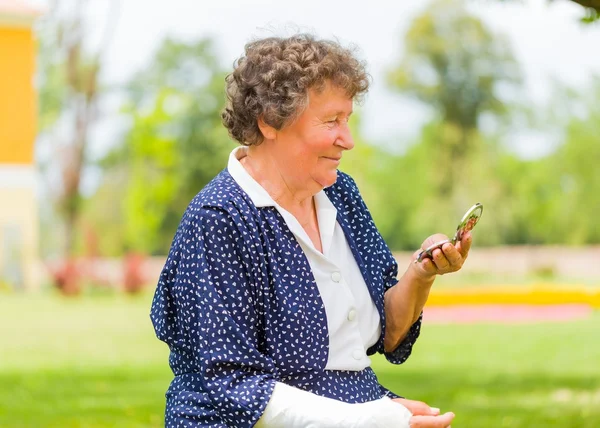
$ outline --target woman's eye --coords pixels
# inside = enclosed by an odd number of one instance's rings
[[[349,115],[345,117],[336,117],[335,119],[327,120],[324,122],[328,127],[332,127],[345,124],[348,124],[349,119]]]

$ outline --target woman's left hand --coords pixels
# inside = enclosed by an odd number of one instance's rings
[[[461,269],[468,255],[471,245],[472,239],[471,232],[468,232],[463,235],[462,240],[455,245],[449,242],[445,244],[439,249],[435,249],[432,253],[432,258],[425,258],[420,262],[414,264],[418,274],[422,277],[431,277],[448,273],[455,272]],[[449,239],[444,234],[434,234],[426,239],[421,246],[424,250],[437,242]],[[421,250],[419,250],[412,256],[415,261]]]
[[[425,403],[420,401],[411,400],[403,398],[397,398],[392,400],[402,405],[408,409],[413,415],[434,416],[440,415],[440,409],[431,407]]]
[[[405,399],[401,398],[393,399],[393,401],[400,404],[410,411],[413,415],[410,420],[410,427],[423,427],[423,428],[427,427],[450,428],[450,424],[455,416],[453,412],[448,412],[443,415],[440,415],[440,409],[431,407],[423,402]]]

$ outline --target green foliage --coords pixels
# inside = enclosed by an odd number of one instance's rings
[[[596,163],[600,156],[599,132],[600,110],[597,101],[600,94],[600,78],[595,78],[586,93],[579,93],[561,88],[551,104],[548,119],[554,123],[545,125],[558,134],[560,143],[554,152],[544,157],[531,161],[524,161],[508,155],[503,155],[499,175],[505,195],[510,198],[503,203],[508,221],[502,226],[505,232],[501,242],[509,244],[566,244],[573,245],[596,244],[600,241],[600,232],[596,220],[600,204],[600,172]]]
[[[108,155],[103,164],[108,175],[119,173],[124,179],[114,190],[122,196],[123,235],[106,236],[105,241],[121,240],[125,249],[162,254],[167,251],[183,212],[194,195],[226,165],[227,156],[233,146],[220,120],[220,111],[224,102],[224,73],[220,71],[209,39],[187,44],[166,39],[149,66],[133,78],[128,90],[129,98],[123,112],[131,122],[131,127],[125,138],[124,143]],[[106,184],[115,186],[114,181]]]
[[[76,8],[70,7],[65,1],[52,1],[47,12],[37,28],[39,72],[39,102],[38,121],[42,147],[37,160],[39,168],[45,175],[44,186],[54,214],[59,218],[62,227],[61,240],[62,247],[61,256],[66,258],[75,256],[77,242],[82,240],[80,224],[84,198],[81,192],[82,175],[89,165],[89,133],[99,116],[97,107],[103,91],[99,77],[103,65],[101,53],[106,49],[105,42],[93,49],[90,43],[90,25],[88,19],[89,11],[85,2],[80,2]],[[108,19],[106,35],[115,21]],[[42,233],[48,235],[47,230]]]
[[[415,250],[425,238],[436,231],[451,235],[464,211],[476,201],[484,204],[484,218],[475,231],[477,245],[522,244],[590,244],[600,242],[600,229],[594,226],[600,200],[599,170],[595,165],[600,157],[598,139],[600,85],[597,79],[587,95],[563,88],[559,91],[543,121],[536,126],[556,135],[559,142],[557,152],[536,160],[519,159],[500,144],[502,128],[496,136],[481,132],[479,118],[486,113],[506,124],[513,110],[518,110],[510,96],[520,84],[518,67],[504,39],[490,33],[479,20],[469,15],[460,1],[435,1],[421,16],[417,17],[406,35],[406,51],[397,68],[390,72],[390,82],[393,88],[429,104],[438,114],[424,127],[420,136],[402,156],[391,154],[360,141],[353,153],[345,155],[345,166],[357,179],[379,228],[389,245],[394,249]]]
[[[600,158],[598,139],[600,79],[596,79],[586,94],[562,88],[551,103],[545,118],[539,111],[527,113],[541,117],[534,127],[556,136],[556,152],[536,160],[521,160],[501,144],[514,112],[521,109],[515,102],[521,79],[518,67],[504,38],[491,33],[480,20],[468,14],[460,0],[437,0],[416,19],[406,35],[406,52],[389,75],[391,88],[429,104],[436,113],[403,155],[392,153],[364,138],[360,131],[360,114],[354,115],[351,124],[356,146],[344,156],[342,167],[354,177],[382,235],[394,250],[416,250],[427,236],[440,232],[451,236],[465,210],[476,202],[484,203],[484,218],[476,228],[476,245],[563,244],[591,244],[600,242],[600,231],[595,220],[600,208],[600,180],[596,160]],[[128,250],[157,254],[165,254],[183,212],[194,195],[225,166],[228,153],[234,147],[220,121],[220,111],[224,101],[224,78],[209,40],[188,43],[166,40],[146,68],[131,79],[123,112],[131,126],[123,140],[102,162],[105,174],[101,188],[86,206],[86,219],[99,230],[100,255],[119,255]],[[482,118],[495,120],[495,134],[481,130]]]
[[[580,19],[583,23],[590,24],[600,20],[600,10],[598,9],[586,8],[586,12],[584,17]]]
[[[38,116],[38,125],[41,132],[45,131],[55,124],[64,109],[66,101],[67,91],[66,69],[64,59],[59,55],[51,37],[48,37],[48,30],[44,33],[39,34],[38,61],[39,77],[40,81],[38,93],[38,103],[39,107]]]
[[[501,214],[502,210],[498,210],[493,203],[501,197],[502,191],[501,183],[494,171],[499,168],[496,144],[479,142],[476,146],[479,150],[470,152],[469,161],[464,163],[463,168],[456,172],[452,197],[444,197],[434,190],[444,184],[447,179],[441,171],[440,164],[447,161],[440,156],[439,145],[444,132],[453,132],[445,122],[431,122],[424,128],[418,143],[413,144],[403,156],[393,156],[389,154],[382,154],[379,159],[379,171],[370,178],[378,184],[376,188],[379,195],[375,204],[370,205],[375,220],[382,234],[390,246],[395,249],[413,250],[419,248],[424,239],[431,234],[439,232],[452,235],[465,210],[476,202],[482,202],[486,206],[485,215],[486,221],[479,224],[477,230],[477,243],[483,245],[493,245],[503,241],[497,224],[502,223]]]
[[[415,19],[405,37],[405,53],[398,66],[389,73],[389,81],[392,87],[414,96],[435,108],[445,122],[453,123],[464,129],[475,129],[482,114],[488,112],[498,115],[506,113],[507,105],[501,98],[501,94],[520,82],[521,78],[519,68],[512,55],[506,39],[487,30],[481,20],[468,14],[462,1],[456,0],[437,0],[431,4],[423,14]]]
[[[436,190],[443,186],[446,176],[440,165],[450,162],[440,145],[451,139],[456,131],[456,126],[442,121],[432,121],[424,127],[420,136],[403,155],[394,155],[359,139],[354,150],[344,155],[344,169],[356,178],[378,227],[391,248],[398,250],[416,250],[425,238],[435,232],[452,234],[461,215],[473,202],[482,202],[484,206],[484,219],[479,223],[475,232],[476,245],[566,244],[571,245],[596,244],[600,242],[597,214],[600,210],[600,169],[596,166],[600,157],[599,130],[600,118],[600,78],[595,78],[589,88],[581,93],[560,87],[551,104],[551,112],[545,114],[544,122],[538,124],[539,129],[555,133],[559,143],[555,151],[538,159],[524,160],[511,153],[491,137],[477,132],[470,134],[474,142],[472,150],[460,169],[455,171],[451,197],[441,195]]]
[[[571,244],[590,244],[600,242],[600,227],[598,227],[598,214],[600,210],[600,169],[597,164],[600,157],[600,106],[598,102],[600,95],[600,76],[596,76],[588,92],[579,96],[582,103],[579,115],[575,113],[570,119],[566,129],[564,142],[548,160],[550,170],[547,177],[552,177],[554,181],[554,191],[559,193],[560,197],[554,199],[554,205],[551,210],[554,230],[561,231],[559,241]]]
[[[439,0],[432,3],[423,14],[415,19],[405,37],[405,53],[398,66],[389,72],[389,82],[392,88],[418,99],[431,106],[436,113],[436,118],[424,127],[420,140],[409,149],[405,157],[398,161],[392,188],[401,195],[403,202],[395,202],[396,209],[404,214],[395,220],[390,228],[384,227],[386,237],[394,248],[414,249],[419,247],[425,238],[436,231],[451,235],[465,210],[476,202],[482,202],[487,209],[485,213],[486,220],[478,226],[478,243],[488,245],[502,243],[502,234],[497,227],[502,209],[497,209],[505,196],[497,173],[500,163],[498,145],[480,131],[480,121],[484,114],[500,123],[506,120],[512,103],[510,94],[517,90],[521,81],[519,68],[505,39],[490,32],[479,19],[468,14],[462,2],[457,0]]]

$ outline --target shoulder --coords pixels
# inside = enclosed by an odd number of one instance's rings
[[[348,174],[338,170],[337,179],[333,186],[329,188],[336,192],[341,193],[351,193],[358,192],[358,188],[353,178]]]
[[[244,207],[249,205],[250,200],[230,174],[227,169],[224,169],[203,188],[192,200],[189,205],[188,209],[197,210],[204,208],[222,209],[226,210],[233,205]]]
[[[327,195],[338,210],[341,208],[345,211],[359,206],[364,207],[364,202],[360,194],[357,184],[351,176],[338,170],[338,176],[336,181],[331,187],[324,189]]]
[[[214,233],[215,229],[221,232],[226,229],[233,234],[239,234],[244,225],[244,220],[253,217],[256,208],[250,200],[226,169],[224,169],[199,192],[190,202],[181,221],[180,228],[192,234],[197,235],[199,231],[208,234]]]

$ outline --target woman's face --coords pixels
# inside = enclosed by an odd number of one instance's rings
[[[343,90],[328,83],[320,93],[310,89],[308,106],[293,123],[275,132],[275,138],[271,145],[272,153],[275,157],[281,173],[289,186],[311,191],[315,193],[334,184],[337,178],[337,172],[343,152],[351,149],[355,146],[350,133],[348,121],[353,109],[353,102]]]

